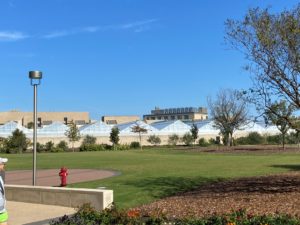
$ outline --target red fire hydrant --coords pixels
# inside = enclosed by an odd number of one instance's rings
[[[62,167],[60,170],[59,175],[61,179],[61,183],[60,186],[63,187],[67,186],[67,181],[68,171],[66,167]]]

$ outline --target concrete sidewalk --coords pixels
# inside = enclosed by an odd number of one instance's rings
[[[49,224],[49,221],[56,218],[61,217],[64,215],[68,215],[72,214],[76,212],[76,210],[72,208],[57,206],[36,204],[19,202],[7,201],[7,208],[9,215],[9,225],[44,225]]]

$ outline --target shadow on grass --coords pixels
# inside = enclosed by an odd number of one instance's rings
[[[145,191],[149,192],[151,196],[157,198],[161,198],[171,196],[176,194],[193,190],[200,187],[204,184],[211,182],[220,181],[221,179],[214,178],[216,179],[201,177],[192,178],[176,177],[172,177],[168,176],[170,177],[165,177],[149,178],[136,180],[133,182],[126,182],[126,185],[134,186]]]
[[[267,176],[243,178],[229,180],[218,178],[220,179],[212,179],[201,177],[191,179],[179,177],[170,177],[150,178],[137,180],[134,182],[127,182],[126,184],[138,187],[139,188],[150,193],[150,195],[156,198],[161,198],[175,195],[186,196],[204,197],[209,196],[228,196],[238,194],[247,194],[251,193],[266,194],[284,193],[291,192],[296,192],[300,191],[300,177],[296,175],[275,175],[273,176]]]
[[[283,165],[272,165],[271,167],[277,168],[281,168],[288,169],[291,171],[300,171],[300,165],[293,165],[289,164],[285,164]]]

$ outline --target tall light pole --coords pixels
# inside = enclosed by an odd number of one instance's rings
[[[40,83],[42,78],[42,72],[40,71],[30,71],[29,73],[29,77],[31,80],[31,84],[34,88],[34,105],[33,110],[34,108],[33,118],[34,122],[33,131],[33,172],[32,185],[35,186],[36,184],[36,156],[37,148],[36,150],[37,144],[37,87]]]

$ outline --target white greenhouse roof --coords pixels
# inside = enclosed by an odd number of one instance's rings
[[[45,126],[42,128],[37,130],[38,137],[39,136],[47,136],[51,137],[55,136],[57,137],[61,137],[65,136],[66,131],[69,130],[69,127],[63,123],[61,122],[53,122],[52,124]]]
[[[162,133],[162,132],[171,134],[176,133],[186,133],[190,131],[191,127],[191,126],[188,125],[179,120],[175,120],[177,121],[163,121],[152,123],[151,125]]]
[[[132,132],[132,128],[137,125],[147,130],[147,134],[152,133],[156,133],[158,130],[154,127],[145,123],[146,122],[140,121],[134,121],[136,122],[132,122],[115,125],[117,126],[120,132],[120,134],[134,134],[134,135],[136,134]]]
[[[198,133],[201,134],[211,134],[218,135],[219,133],[219,129],[215,128],[214,126],[214,122],[211,120],[205,120],[201,121],[195,121],[194,123],[198,128]],[[191,121],[190,125],[194,124]]]
[[[113,127],[106,124],[101,121],[97,121],[96,123],[92,124],[86,125],[80,128],[80,134],[85,135],[89,135],[93,136],[100,135],[109,135],[111,131],[112,128]]]
[[[12,121],[9,122],[1,126],[0,127],[0,136],[3,137],[7,137],[13,134],[11,133],[13,132],[17,129],[21,130],[26,136],[28,136],[32,135],[32,132],[28,129],[22,126],[16,122]]]
[[[251,121],[249,122],[245,125],[240,128],[239,131],[240,132],[245,132],[249,133],[250,132],[257,132],[261,134],[265,132],[266,128],[265,130],[265,127],[264,127],[258,123]]]

